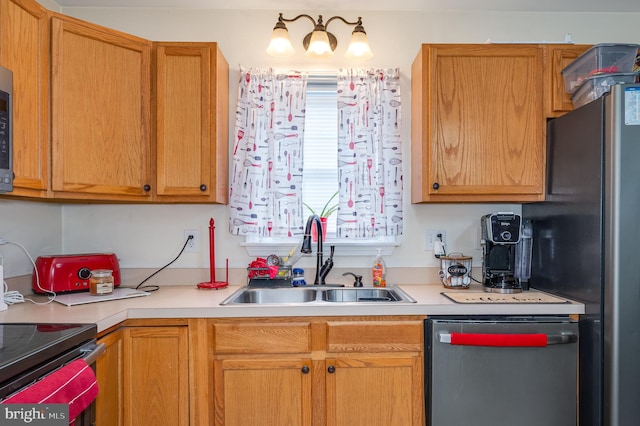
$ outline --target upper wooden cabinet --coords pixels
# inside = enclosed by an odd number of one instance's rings
[[[14,191],[1,196],[94,201],[142,202],[227,203],[228,101],[228,65],[217,44],[204,42],[157,43],[46,10],[34,0],[0,0],[0,63],[14,72]]]
[[[562,115],[567,112],[573,110],[573,106],[570,95],[566,93],[562,74],[562,70],[592,46],[590,45],[573,45],[561,44],[559,45],[545,45],[545,111],[547,117],[556,117]]]
[[[545,132],[545,119],[543,111],[543,47],[535,45],[456,45],[433,44],[422,46],[412,66],[412,202],[457,202],[480,201],[520,202],[542,200],[544,196]]]
[[[57,14],[52,20],[52,187],[55,197],[88,199],[145,200],[151,197],[150,67],[152,42]]]
[[[155,157],[156,173],[156,195],[158,201],[227,202],[228,96],[228,65],[216,43],[154,43],[154,58],[153,81],[156,153]]]
[[[48,11],[33,0],[0,0],[0,65],[13,71],[14,96],[13,101],[14,115],[13,145],[14,149],[13,162],[15,176],[13,192],[8,195],[41,198],[48,196],[49,178],[49,73],[50,62],[49,58],[50,30]]]

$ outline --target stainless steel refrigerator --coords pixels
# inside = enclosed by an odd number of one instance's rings
[[[546,201],[522,205],[523,220],[532,220],[533,243],[531,287],[583,302],[586,306],[586,313],[579,322],[580,341],[579,356],[579,425],[638,426],[640,416],[640,85],[613,85],[610,93],[548,123]]]

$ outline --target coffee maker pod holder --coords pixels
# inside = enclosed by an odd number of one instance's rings
[[[440,256],[441,266],[439,273],[440,279],[444,287],[452,289],[465,289],[469,288],[471,281],[470,275],[472,264],[472,257],[463,255],[462,253],[451,253],[447,255]]]

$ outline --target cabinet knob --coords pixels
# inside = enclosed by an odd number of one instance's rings
[[[145,184],[143,187],[143,189],[146,193],[147,192],[151,190],[151,186],[149,184]]]
[[[207,190],[207,186],[205,184],[201,184],[199,188],[202,192],[205,192]]]
[[[335,367],[332,365],[328,367],[327,371],[332,374],[333,373],[335,372]]]
[[[306,366],[303,366],[301,370],[303,374],[308,374],[310,370],[308,366],[304,365]]]
[[[434,190],[438,190],[439,188],[439,183],[435,182],[436,183],[433,183],[432,187]]]

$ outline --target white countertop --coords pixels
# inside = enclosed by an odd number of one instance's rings
[[[37,323],[96,323],[99,332],[128,319],[141,318],[219,318],[242,317],[303,316],[357,316],[380,315],[539,315],[584,314],[584,305],[577,302],[549,304],[502,303],[472,304],[455,303],[440,293],[453,291],[438,284],[419,285],[414,284],[399,286],[418,303],[395,303],[391,304],[359,303],[339,303],[332,305],[311,303],[294,305],[229,305],[221,306],[220,302],[242,287],[236,284],[220,290],[199,289],[189,285],[163,286],[148,296],[71,306],[66,306],[56,302],[38,306],[29,302],[9,306],[8,310],[0,312],[0,323],[32,322]],[[481,285],[473,285],[467,290],[454,290],[461,292],[473,292],[482,291]],[[37,301],[46,301],[46,297],[38,296]]]

